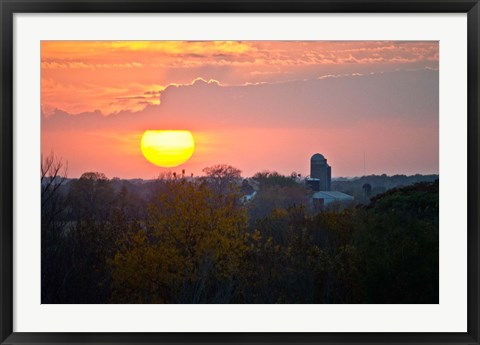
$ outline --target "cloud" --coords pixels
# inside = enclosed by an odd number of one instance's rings
[[[332,164],[334,176],[355,176],[363,173],[363,153],[367,152],[369,173],[438,173],[438,70],[423,69],[413,71],[402,70],[385,73],[346,73],[326,75],[322,78],[305,79],[283,82],[237,85],[226,85],[214,80],[195,79],[187,84],[171,84],[158,94],[156,86],[144,89],[135,96],[120,101],[141,103],[146,101],[138,97],[151,97],[161,103],[156,105],[145,104],[142,111],[121,111],[107,116],[101,111],[85,112],[74,115],[57,109],[42,117],[42,148],[46,153],[52,151],[69,162],[69,176],[79,176],[86,171],[101,171],[111,176],[154,178],[162,170],[148,163],[142,156],[139,144],[143,131],[150,129],[187,129],[193,132],[197,145],[194,157],[181,168],[199,175],[205,166],[222,163],[238,166],[247,177],[264,169],[272,169],[288,175],[293,170],[307,174],[309,158],[315,152],[323,152]]]
[[[247,42],[227,41],[192,42],[184,41],[135,41],[131,42],[87,41],[42,41],[42,81],[49,80],[53,82],[42,84],[42,108],[49,111],[58,108],[74,114],[99,109],[106,114],[119,112],[123,110],[138,111],[144,109],[146,102],[125,102],[125,97],[142,95],[147,91],[160,91],[168,85],[187,84],[197,77],[202,77],[205,81],[215,80],[222,85],[254,85],[284,82],[291,80],[311,79],[317,76],[375,72],[425,68],[438,69],[438,42],[415,42],[365,41],[361,42],[325,41],[254,41]],[[158,89],[151,87],[159,83]],[[151,104],[159,104],[152,99]]]
[[[121,85],[101,84],[91,81],[79,84],[75,83],[61,82],[56,79],[43,77],[42,80],[42,108],[46,115],[51,115],[56,108],[72,114],[87,113],[89,110],[100,109],[105,115],[127,110],[134,111],[139,111],[144,109],[146,105],[145,101],[149,104],[159,104],[159,92],[166,87],[156,84],[149,84],[145,85],[134,83],[125,83]],[[145,92],[157,92],[152,94],[145,94]]]
[[[158,68],[193,68],[201,66],[286,66],[358,63],[362,64],[381,63],[412,63],[420,61],[429,62],[438,62],[438,42],[364,41],[355,42],[347,41],[255,41],[248,42],[232,41],[94,41],[44,41],[42,45],[42,69],[80,69],[139,68],[145,66],[154,66]]]
[[[438,71],[427,69],[414,71],[403,71],[370,74],[328,75],[316,79],[234,86],[222,85],[218,81],[198,79],[187,85],[170,85],[160,92],[160,105],[146,105],[145,109],[137,112],[123,111],[107,116],[99,112],[78,114],[74,116],[62,111],[55,111],[53,115],[45,119],[45,128],[83,128],[102,127],[140,130],[162,128],[182,128],[202,130],[234,128],[260,128],[323,127],[354,126],[360,123],[376,121],[392,121],[404,119],[423,125],[438,126]],[[158,97],[156,92],[147,96],[141,95],[137,96],[119,97],[123,101],[143,101]]]
[[[87,63],[79,61],[42,61],[41,65],[42,69],[89,69],[93,70],[100,69],[113,69],[136,68],[141,68],[144,64],[137,62],[121,63],[105,64],[107,63],[102,64],[98,64]]]

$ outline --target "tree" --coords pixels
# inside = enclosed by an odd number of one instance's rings
[[[117,225],[117,218],[123,217],[118,206],[118,198],[114,191],[112,183],[102,172],[85,172],[79,179],[71,181],[68,196],[70,215],[70,228],[67,245],[69,256],[64,259],[68,262],[71,273],[65,283],[65,294],[64,303],[103,303],[108,300],[110,293],[110,275],[109,268],[106,263],[106,257],[113,256],[115,240],[123,233]]]
[[[227,303],[233,299],[235,283],[235,276],[242,262],[241,258],[246,248],[245,242],[246,232],[246,211],[242,205],[237,202],[238,196],[234,191],[224,193],[228,195],[219,202],[214,192],[206,181],[189,181],[183,178],[164,180],[164,189],[156,196],[156,200],[149,206],[149,215],[145,229],[139,229],[134,235],[119,242],[119,248],[111,262],[113,273],[113,301],[149,303]]]
[[[220,194],[224,192],[227,194],[238,186],[241,180],[241,170],[226,164],[220,164],[207,167],[202,170],[206,176],[204,179],[208,184],[215,192]]]
[[[223,164],[219,164],[207,167],[202,170],[206,175],[208,177],[215,179],[221,179],[229,181],[235,181],[241,178],[241,170],[238,169],[229,165]]]
[[[55,198],[59,197],[58,191],[65,182],[67,176],[68,164],[61,159],[55,156],[53,152],[44,158],[43,153],[41,157],[41,202],[42,210],[54,206],[56,202]]]
[[[401,188],[393,189],[383,194],[374,197],[369,205],[361,209],[362,215],[359,220],[361,227],[357,234],[355,242],[362,260],[362,284],[366,290],[366,303],[438,303],[439,291],[439,209],[438,181],[431,183],[424,182]]]
[[[41,266],[42,302],[46,303],[58,300],[62,285],[67,273],[67,269],[63,258],[65,254],[64,233],[66,224],[65,213],[65,194],[62,188],[65,186],[67,175],[67,163],[60,158],[56,157],[53,152],[45,157],[42,154],[41,163]]]
[[[282,175],[275,171],[271,172],[272,171],[263,171],[255,174],[252,178],[258,182],[261,188],[269,186],[277,186],[281,187],[294,186],[299,185],[294,177],[293,172],[291,176],[286,176]]]
[[[113,205],[116,201],[114,191],[111,182],[103,173],[97,172],[86,172],[77,180],[72,181],[69,195],[69,199],[73,212],[74,220],[78,222],[89,220],[93,220],[106,222],[110,218],[113,209]]]
[[[296,206],[303,206],[307,205],[308,197],[308,191],[304,186],[297,183],[293,183],[295,184],[282,186],[274,184],[267,184],[262,186],[249,205],[249,211],[252,222],[256,219],[263,218],[267,216],[276,209],[280,208],[286,210],[291,207]]]
[[[267,217],[270,213],[277,209],[281,209],[286,210],[291,207],[296,206],[305,206],[307,202],[308,191],[303,184],[296,182],[296,173],[292,173],[290,177],[282,175],[277,172],[263,171],[255,174],[252,178],[258,185],[259,190],[249,205],[249,209],[250,219],[252,222],[258,219]]]

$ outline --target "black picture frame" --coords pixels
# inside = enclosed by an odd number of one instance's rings
[[[132,344],[136,343],[151,344],[192,344],[205,343],[268,344],[277,343],[290,344],[307,343],[364,344],[371,343],[422,344],[479,344],[479,247],[479,193],[480,189],[479,154],[479,100],[480,96],[479,59],[480,5],[478,0],[408,0],[396,1],[374,0],[363,1],[343,0],[198,0],[122,0],[118,1],[104,0],[0,0],[1,30],[0,57],[1,148],[0,191],[1,199],[0,206],[0,340],[2,344],[45,344],[49,343],[76,344]],[[308,12],[337,13],[433,13],[452,12],[468,14],[468,182],[468,331],[464,333],[17,333],[13,332],[13,197],[13,182],[15,178],[13,168],[13,19],[14,13],[110,13],[122,13],[172,13],[176,12],[205,13],[301,13]]]

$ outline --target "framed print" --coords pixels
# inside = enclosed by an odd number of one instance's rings
[[[478,1],[378,2],[326,2],[222,1],[159,2],[62,1],[2,1],[1,77],[2,81],[1,174],[1,344],[33,343],[406,343],[478,344],[478,179],[478,83]]]

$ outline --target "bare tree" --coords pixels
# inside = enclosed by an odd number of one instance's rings
[[[65,199],[61,192],[61,186],[65,183],[67,174],[67,165],[61,158],[57,158],[52,151],[47,157],[41,157],[41,249],[42,261],[41,265],[42,269],[42,288],[41,295],[44,303],[57,301],[68,275],[64,253],[64,243],[62,235],[65,227],[65,221],[61,215],[65,210]]]
[[[205,179],[212,189],[218,193],[221,193],[239,185],[241,180],[241,170],[229,165],[225,164],[218,164],[208,167],[207,167],[202,170],[206,175]]]
[[[41,160],[41,182],[42,208],[53,198],[54,198],[58,190],[65,181],[67,176],[68,164],[67,162],[63,162],[62,158],[56,157],[52,151],[49,155],[44,158],[42,153]]]

